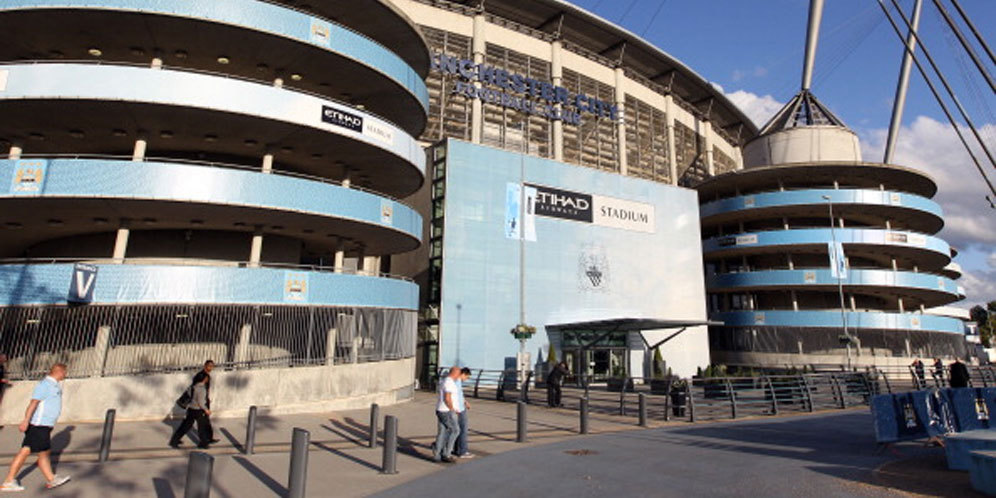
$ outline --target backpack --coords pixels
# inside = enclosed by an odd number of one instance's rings
[[[191,402],[193,394],[193,384],[184,391],[176,401],[176,405],[181,409],[186,410]]]

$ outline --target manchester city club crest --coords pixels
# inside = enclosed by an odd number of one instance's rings
[[[591,245],[587,245],[582,248],[578,261],[578,282],[580,290],[584,291],[599,292],[607,292],[611,281],[611,277],[609,261],[605,248],[601,246]]]

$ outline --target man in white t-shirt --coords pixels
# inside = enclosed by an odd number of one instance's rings
[[[462,376],[460,367],[453,366],[449,371],[448,375],[440,380],[438,390],[438,400],[436,408],[436,412],[438,423],[437,436],[433,452],[433,461],[438,462],[453,463],[451,456],[454,445],[459,434],[458,415],[456,404],[459,388],[456,381]]]

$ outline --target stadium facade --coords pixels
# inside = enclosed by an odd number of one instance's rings
[[[253,404],[281,409],[315,409],[404,399],[411,396],[419,290],[412,280],[391,275],[388,256],[420,247],[423,221],[415,209],[399,199],[415,192],[424,184],[425,156],[417,138],[425,127],[429,101],[424,79],[429,68],[429,52],[416,26],[388,2],[328,2],[303,10],[291,2],[228,0],[224,2],[12,0],[0,4],[0,136],[7,155],[0,163],[0,205],[4,234],[0,241],[0,349],[11,357],[6,370],[12,378],[38,378],[55,360],[69,363],[66,418],[77,420],[101,418],[105,408],[117,408],[119,418],[162,416],[188,381],[188,371],[210,358],[219,364],[215,405],[222,412],[242,413]],[[20,382],[5,396],[3,420],[17,420],[31,386]]]
[[[914,357],[947,359],[965,356],[965,323],[942,307],[965,297],[956,282],[961,273],[948,244],[935,235],[944,225],[940,206],[930,198],[936,193],[936,183],[924,173],[897,165],[863,162],[856,135],[808,91],[802,91],[787,103],[744,149],[746,169],[706,180],[699,187],[710,318],[725,325],[710,326],[710,344],[714,362],[735,365],[781,367],[850,363],[854,366],[908,365]]]

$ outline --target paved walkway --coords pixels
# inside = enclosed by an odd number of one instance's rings
[[[943,452],[906,443],[889,452],[875,454],[870,414],[860,409],[801,416],[756,419],[725,423],[652,422],[652,429],[638,430],[634,417],[593,414],[590,424],[592,436],[577,436],[577,412],[530,406],[529,442],[515,443],[515,404],[471,400],[471,450],[480,457],[449,465],[432,463],[428,447],[435,435],[434,395],[419,392],[414,401],[381,409],[382,414],[399,416],[399,474],[380,475],[381,449],[365,447],[369,410],[259,418],[255,456],[239,455],[245,432],[245,419],[220,419],[214,424],[221,442],[209,452],[215,455],[213,497],[270,497],[285,494],[289,463],[289,445],[292,427],[309,429],[313,445],[309,455],[308,496],[429,496],[452,493],[457,482],[460,493],[475,496],[721,496],[725,495],[786,496],[897,496],[903,490],[937,495],[972,496],[967,474],[943,471]],[[101,424],[82,424],[57,427],[54,442],[60,453],[57,471],[74,475],[70,485],[44,494],[63,497],[174,497],[183,495],[188,450],[174,450],[164,447],[175,421],[117,423],[110,462],[96,464]],[[20,443],[20,433],[10,425],[0,431],[0,462],[5,463]],[[33,465],[23,472],[29,496],[37,495],[44,481]]]

